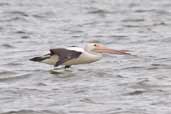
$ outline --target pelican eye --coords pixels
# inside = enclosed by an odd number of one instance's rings
[[[97,46],[95,43],[94,46]]]

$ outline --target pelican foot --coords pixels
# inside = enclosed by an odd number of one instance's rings
[[[66,70],[64,69],[53,69],[49,71],[51,72],[49,73],[54,74],[61,74]]]

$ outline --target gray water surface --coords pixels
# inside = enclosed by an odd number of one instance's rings
[[[80,0],[0,0],[0,77],[0,113],[7,114],[171,114],[171,0]],[[47,53],[50,48],[76,45],[81,46],[92,40],[98,40],[110,47],[116,49],[125,49],[132,50],[132,54],[138,55],[138,57],[126,56],[116,56],[110,55],[95,63],[84,65],[73,66],[70,71],[63,72],[62,74],[53,74],[48,71],[54,67],[48,65],[36,63],[29,61],[30,58]]]

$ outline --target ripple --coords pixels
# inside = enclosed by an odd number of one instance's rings
[[[22,21],[27,22],[27,19],[22,17],[10,17],[6,18],[0,19],[0,22],[9,22],[18,21]]]
[[[106,10],[106,9],[92,8],[88,8],[88,12],[86,13],[91,14],[96,14],[100,16],[105,17],[107,13],[108,14],[112,14],[114,12],[110,11]]]
[[[2,7],[5,6],[9,6],[11,4],[7,3],[0,3],[1,8]]]
[[[29,39],[31,37],[24,35],[26,36],[21,36],[22,39]]]
[[[136,10],[135,11],[135,12],[140,13],[153,12],[156,10],[152,9],[138,9]]]
[[[37,111],[35,110],[20,110],[16,111],[11,111],[3,113],[1,114],[56,114],[56,112],[54,112],[46,110]]]
[[[95,9],[90,9],[93,10],[88,12],[88,13],[93,14],[101,14],[112,13],[106,10],[100,9],[93,8]]]
[[[139,28],[143,26],[145,25],[139,25],[141,24],[137,25],[129,24],[125,24],[122,26],[129,28]]]
[[[30,77],[31,75],[28,73],[18,74],[17,72],[7,71],[3,71],[5,72],[1,72],[0,75],[3,75],[0,77],[0,81],[3,82],[16,81],[17,80],[26,79]]]
[[[120,70],[144,70],[146,68],[142,66],[134,66],[130,67],[123,68]]]
[[[127,93],[127,95],[132,95],[130,96],[135,95],[140,95],[146,92],[147,91],[141,90],[135,90],[132,92]]]
[[[142,19],[125,19],[121,21],[125,22],[144,22],[146,20]]]
[[[53,13],[55,12],[49,11],[45,12],[41,12],[37,14],[33,14],[32,17],[39,19],[46,19],[54,17],[55,14]]]
[[[20,11],[11,11],[7,12],[3,12],[8,14],[11,15],[15,15],[27,17],[30,16],[24,12]]]
[[[2,44],[2,47],[7,48],[16,48],[12,45],[10,44]]]
[[[152,65],[148,68],[146,69],[150,70],[161,69],[171,69],[171,65],[164,64],[160,64],[155,63],[151,64]]]
[[[98,103],[96,103],[92,100],[89,98],[83,98],[85,99],[81,99],[80,101],[86,103],[96,104]]]
[[[12,71],[1,71],[0,74],[2,79],[2,76],[9,75],[13,75],[18,74],[16,72]]]
[[[26,32],[21,30],[17,31],[14,33],[21,34],[26,34]]]

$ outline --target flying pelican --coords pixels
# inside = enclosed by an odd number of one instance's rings
[[[31,58],[30,60],[32,61],[44,63],[48,64],[53,65],[56,67],[60,65],[64,65],[66,70],[66,68],[70,68],[71,65],[84,64],[86,64],[98,61],[99,60],[102,58],[103,53],[115,54],[124,55],[130,55],[130,53],[128,53],[128,50],[116,50],[109,48],[105,47],[103,44],[97,43],[88,43],[83,50],[83,48],[76,47],[60,48],[50,49],[50,53],[43,56]]]

